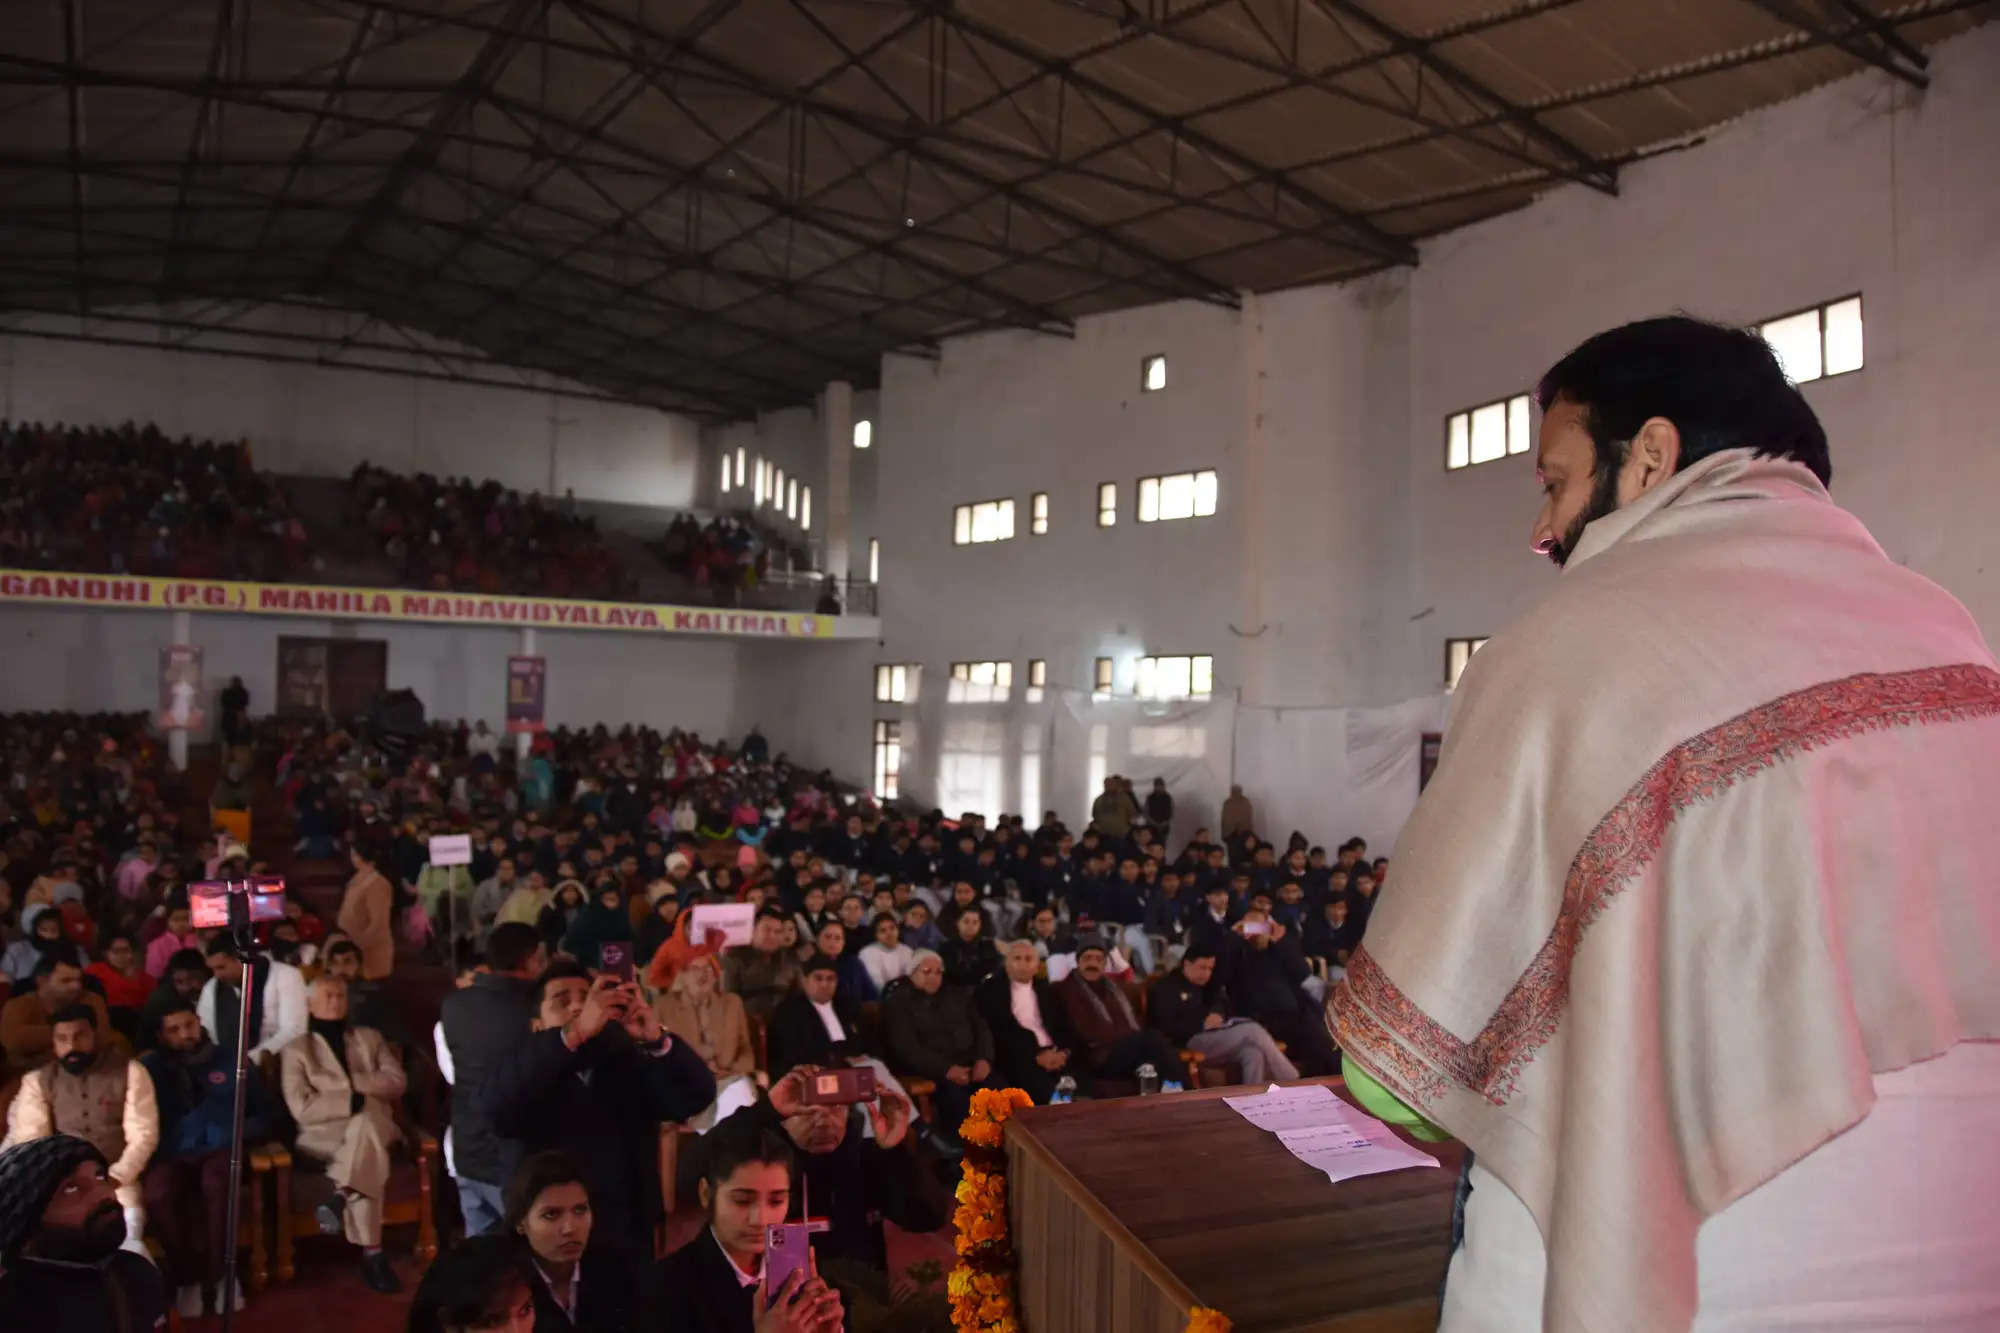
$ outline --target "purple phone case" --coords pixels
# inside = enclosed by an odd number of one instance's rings
[[[806,1223],[793,1224],[776,1224],[767,1226],[767,1246],[765,1260],[765,1278],[767,1298],[773,1299],[793,1272],[802,1270],[810,1276],[810,1234]]]

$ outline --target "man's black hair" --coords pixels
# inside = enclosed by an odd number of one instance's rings
[[[326,950],[325,957],[329,962],[336,956],[345,956],[351,954],[358,957],[362,956],[362,952],[357,944],[351,939],[339,939],[329,944]]]
[[[94,1030],[95,1014],[86,1004],[74,1002],[67,1005],[62,1006],[49,1016],[49,1025],[51,1029],[66,1022],[82,1022],[92,1025]]]
[[[707,1181],[712,1192],[718,1191],[740,1166],[752,1163],[781,1164],[791,1173],[795,1162],[794,1147],[788,1138],[744,1115],[738,1113],[725,1120],[703,1139],[702,1178]]]
[[[1682,316],[1668,316],[1623,325],[1589,338],[1558,361],[1541,379],[1534,396],[1544,412],[1560,397],[1584,407],[1584,422],[1594,442],[1598,473],[1617,473],[1633,438],[1649,417],[1671,420],[1680,435],[1679,468],[1723,450],[1748,446],[1760,456],[1793,459],[1806,467],[1824,484],[1830,484],[1831,468],[1825,431],[1798,389],[1787,380],[1773,348],[1756,333]]]
[[[1213,945],[1205,942],[1190,942],[1183,952],[1181,960],[1183,964],[1204,959],[1214,959],[1218,956],[1217,951]]]
[[[169,957],[163,974],[163,978],[177,971],[194,971],[206,974],[208,970],[204,955],[199,948],[188,947],[174,951]]]
[[[54,942],[42,949],[32,975],[34,981],[39,982],[50,976],[60,966],[82,967],[74,943],[65,939]]]
[[[801,976],[807,976],[820,972],[831,972],[837,974],[840,969],[836,960],[822,953],[815,953],[806,963],[802,969]]]
[[[222,957],[241,958],[241,953],[231,935],[226,932],[218,932],[204,945],[204,958]]]
[[[579,978],[589,982],[592,976],[590,970],[577,960],[569,958],[558,958],[550,963],[537,981],[533,994],[533,1004],[538,1011],[549,986],[558,981]]]
[[[514,973],[529,963],[542,943],[541,935],[534,926],[527,923],[510,921],[497,924],[488,935],[486,954],[490,969],[497,973]]]
[[[156,1002],[148,1001],[153,1019],[153,1027],[149,1035],[157,1045],[166,1019],[172,1015],[183,1012],[199,1014],[195,1002],[175,993],[169,997]]]

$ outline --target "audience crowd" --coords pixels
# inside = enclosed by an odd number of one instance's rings
[[[403,586],[459,591],[619,599],[629,597],[636,585],[598,530],[594,519],[576,513],[573,497],[550,503],[538,493],[523,494],[493,481],[401,474],[363,463],[349,477],[349,501],[356,523],[393,562]]]
[[[287,579],[308,567],[308,534],[274,478],[255,469],[248,445],[170,440],[153,426],[110,429],[0,423],[0,472],[9,482],[0,498],[0,567],[197,578]]]
[[[1320,996],[1359,942],[1386,868],[1355,838],[1332,855],[1295,833],[1282,848],[1261,841],[1242,793],[1233,794],[1225,839],[1200,828],[1171,851],[1172,795],[1111,778],[1080,833],[1057,819],[895,814],[790,763],[754,730],[739,746],[644,727],[559,729],[537,737],[522,759],[484,724],[437,724],[398,742],[315,723],[267,720],[252,729],[261,776],[289,807],[298,861],[346,860],[348,882],[330,923],[288,894],[282,919],[258,927],[270,961],[250,975],[230,934],[193,928],[189,882],[259,872],[245,847],[189,821],[143,718],[0,718],[0,918],[8,929],[0,1036],[14,1083],[8,1150],[74,1137],[106,1179],[128,1246],[153,1236],[166,1274],[157,1299],[191,1317],[221,1303],[234,1249],[222,1228],[237,1031],[249,1032],[248,1136],[278,1136],[327,1182],[318,1227],[355,1245],[369,1286],[397,1288],[382,1247],[385,1190],[421,1077],[433,1069],[449,1082],[446,1163],[468,1237],[425,1278],[415,1311],[534,1305],[535,1326],[829,1332],[842,1327],[841,1265],[886,1266],[885,1221],[916,1233],[944,1226],[960,1122],[976,1089],[1018,1085],[1040,1102],[1333,1072],[1338,1057],[1318,1016]],[[460,981],[430,1033],[412,1032],[386,986],[398,954],[452,960]],[[767,1291],[766,1224],[803,1215],[827,1221],[808,1243],[833,1273],[806,1271]],[[690,1245],[653,1262],[675,1205],[703,1210],[708,1224]],[[471,834],[471,865],[432,866],[430,836]],[[248,780],[235,769],[221,787],[241,798]]]

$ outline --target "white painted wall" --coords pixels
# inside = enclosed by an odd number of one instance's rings
[[[997,332],[947,343],[941,360],[885,359],[871,482],[884,550],[882,662],[922,662],[937,690],[949,661],[981,658],[1048,659],[1051,684],[1086,686],[1093,656],[1116,656],[1120,691],[1141,652],[1212,652],[1218,688],[1237,691],[1243,708],[1384,705],[1434,694],[1442,683],[1444,639],[1495,632],[1549,591],[1554,572],[1526,548],[1537,497],[1528,457],[1445,473],[1442,426],[1447,413],[1525,389],[1562,352],[1605,326],[1675,310],[1746,324],[1860,290],[1865,300],[1867,368],[1805,389],[1832,438],[1836,497],[1867,521],[1892,555],[1942,582],[2000,637],[2000,598],[1988,512],[2000,488],[2000,455],[1987,442],[2000,407],[2000,231],[2000,26],[1985,27],[1933,51],[1934,88],[1921,98],[1871,72],[1722,127],[1703,144],[1626,169],[1619,199],[1565,187],[1523,211],[1426,243],[1417,269],[1248,299],[1241,313],[1184,302],[1081,320],[1074,340]],[[1210,519],[1142,527],[1132,521],[1134,477],[1207,466],[1220,469],[1220,512]],[[952,546],[953,504],[1012,495],[1021,535],[1008,544]],[[1121,523],[1108,532],[1093,526],[1095,483],[1120,482]],[[1169,389],[1137,394],[1140,357],[1169,356]],[[876,715],[903,716],[934,751],[945,726],[913,709],[875,706]],[[1027,536],[1029,494],[1052,494],[1051,535]],[[1238,774],[1274,771],[1269,755],[1237,755]],[[1021,739],[1010,733],[1003,768],[1015,773]],[[934,753],[912,766],[922,782],[936,772]]]
[[[99,425],[151,421],[173,436],[249,440],[259,466],[285,474],[344,476],[363,460],[403,471],[491,478],[518,489],[556,495],[573,488],[578,498],[686,509],[697,501],[701,452],[698,422],[654,409],[538,391],[462,385],[375,372],[262,361],[149,347],[103,346],[30,336],[36,327],[74,333],[76,320],[45,316],[20,321],[0,339],[0,417]],[[292,311],[272,315],[264,324],[288,333],[316,332],[352,322],[352,316]],[[149,336],[145,328],[99,321],[94,331],[122,338]],[[370,336],[393,340],[393,334],[376,325]],[[435,370],[435,363],[415,357],[413,363]],[[285,344],[293,354],[311,346]]]
[[[1526,552],[1534,503],[1532,459],[1517,457],[1448,474],[1442,468],[1444,415],[1524,388],[1569,347],[1609,325],[1675,310],[1746,324],[1859,291],[1864,301],[1866,368],[1803,388],[1829,434],[1835,499],[1862,517],[1891,556],[1934,578],[1969,605],[1991,639],[2000,639],[2000,582],[1992,572],[1991,502],[2000,492],[2000,454],[1989,443],[2000,407],[2000,217],[2000,25],[1989,25],[1933,50],[1933,88],[1921,96],[1879,74],[1862,74],[1740,120],[1698,147],[1626,169],[1619,199],[1567,187],[1523,211],[1429,242],[1411,279],[1413,608],[1426,610],[1410,672],[1441,671],[1444,638],[1486,634],[1515,619],[1551,587],[1552,571]]]
[[[768,504],[758,512],[765,523],[785,531],[801,531],[816,556],[825,550],[829,524],[828,453],[817,405],[792,407],[760,414],[756,419],[706,427],[700,432],[699,501],[704,508],[731,513],[753,507],[756,462],[764,460],[812,491],[811,526],[806,530],[790,520],[783,506]],[[875,459],[880,456],[879,445],[864,451],[853,450],[850,443],[844,454],[850,477],[850,534],[856,574],[865,573],[866,542],[873,533]],[[854,393],[854,417],[870,419],[880,441],[879,392],[865,389]],[[726,457],[733,462],[738,449],[745,454],[745,482],[725,493],[721,486],[721,462]]]
[[[521,651],[519,631],[279,617],[192,615],[192,641],[202,646],[211,718],[216,715],[214,699],[232,674],[241,675],[251,693],[253,713],[267,712],[274,703],[277,641],[283,635],[387,640],[388,686],[415,690],[432,718],[484,718],[497,727],[504,721],[506,658]],[[737,710],[738,643],[719,639],[540,630],[535,651],[549,660],[546,721],[551,725],[638,722],[718,733],[728,726]],[[157,707],[158,651],[172,641],[170,614],[9,606],[0,615],[14,650],[0,681],[0,712],[38,710],[139,710]],[[813,657],[818,646],[792,645],[800,657]]]

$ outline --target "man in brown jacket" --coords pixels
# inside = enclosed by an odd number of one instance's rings
[[[109,1172],[126,1219],[125,1248],[143,1255],[144,1214],[140,1178],[159,1140],[159,1124],[153,1084],[145,1069],[121,1050],[98,1050],[95,1013],[86,1005],[73,1003],[54,1012],[51,1023],[54,1060],[25,1076],[9,1114],[10,1128],[2,1148],[55,1134],[71,1135],[91,1143],[110,1163]]]
[[[396,1055],[375,1029],[348,1025],[346,982],[324,975],[314,982],[308,994],[309,1030],[281,1052],[283,1098],[299,1127],[296,1146],[300,1153],[325,1165],[336,1194],[316,1211],[322,1232],[341,1233],[363,1249],[363,1279],[376,1291],[394,1292],[400,1287],[381,1250],[382,1204],[390,1170],[389,1149],[399,1138],[392,1105],[406,1090],[406,1075]]]
[[[349,851],[355,872],[345,889],[336,920],[336,928],[357,943],[363,954],[362,977],[372,981],[388,977],[394,968],[394,892],[380,866],[387,856],[373,845],[357,842]]]
[[[1074,970],[1052,988],[1071,1025],[1085,1045],[1087,1067],[1095,1077],[1122,1080],[1135,1078],[1139,1066],[1150,1063],[1161,1081],[1177,1081],[1182,1069],[1177,1052],[1159,1031],[1140,1025],[1135,1008],[1118,983],[1106,977],[1107,947],[1095,938],[1079,942]]]
[[[84,1003],[92,1013],[99,1048],[108,1045],[113,1035],[103,997],[83,989],[83,974],[72,947],[50,947],[33,972],[33,989],[9,999],[0,1010],[0,1048],[4,1048],[8,1064],[14,1072],[25,1072],[47,1063],[53,1056],[52,1014],[72,1004]]]

